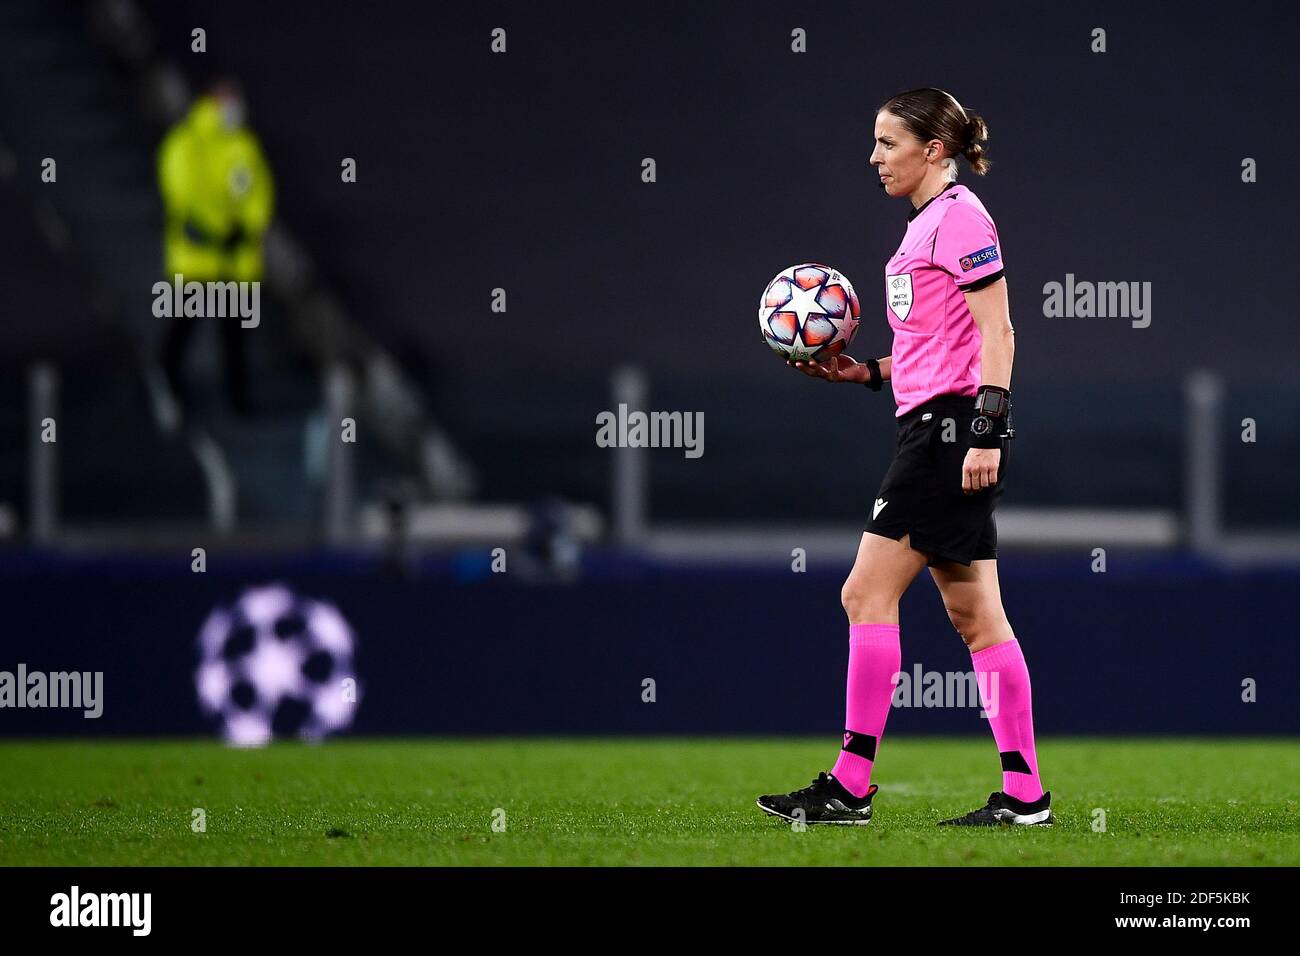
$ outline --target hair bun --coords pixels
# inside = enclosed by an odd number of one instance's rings
[[[985,151],[982,143],[988,140],[988,131],[987,126],[982,116],[974,113],[969,113],[964,129],[964,142],[962,152],[974,172],[979,175],[985,174],[991,165],[990,161],[985,157]]]

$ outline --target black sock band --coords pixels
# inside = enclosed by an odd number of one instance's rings
[[[842,750],[874,762],[877,743],[877,738],[872,735],[857,733],[846,729],[844,733]]]
[[[1024,757],[1020,751],[1000,752],[1001,763],[1001,767],[1004,772],[1013,772],[1027,774],[1031,774],[1032,772]]]

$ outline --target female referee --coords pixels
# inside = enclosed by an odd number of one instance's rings
[[[928,566],[955,629],[968,647],[1001,761],[1003,784],[983,808],[940,823],[954,825],[1052,825],[1050,795],[1041,786],[1033,733],[1030,679],[1024,656],[1003,609],[998,582],[994,512],[1002,491],[1012,429],[1010,391],[1014,343],[1001,249],[995,225],[975,193],[956,183],[958,155],[980,176],[990,167],[981,143],[987,139],[986,123],[942,90],[928,88],[899,93],[880,108],[875,119],[875,145],[870,160],[887,195],[908,198],[912,205],[903,241],[884,267],[886,316],[894,334],[890,356],[860,363],[842,354],[827,362],[794,362],[803,373],[832,382],[860,383],[875,391],[890,380],[897,405],[897,447],[873,506],[841,598],[850,623],[846,726],[837,763],[804,790],[760,797],[757,805],[770,814],[807,823],[867,824],[878,787],[869,781],[900,669],[899,600],[913,579]]]

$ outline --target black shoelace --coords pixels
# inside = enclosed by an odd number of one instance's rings
[[[829,775],[824,771],[819,773],[818,777],[812,781],[811,785],[795,793],[802,795],[811,795],[822,789],[829,783],[830,779]]]
[[[959,818],[960,821],[978,821],[984,813],[992,808],[1002,794],[996,791],[991,793],[984,807],[966,814]]]

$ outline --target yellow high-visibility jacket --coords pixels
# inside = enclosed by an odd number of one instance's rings
[[[188,281],[257,281],[263,277],[262,237],[270,222],[274,203],[274,182],[256,136],[244,126],[231,130],[224,125],[216,98],[199,97],[187,115],[167,133],[158,151],[158,175],[165,213],[164,252],[165,277],[169,280],[178,272]]]

